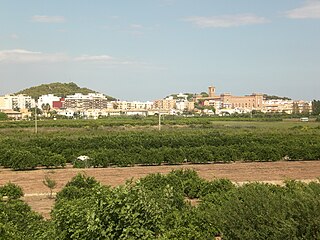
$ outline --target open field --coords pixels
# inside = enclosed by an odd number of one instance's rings
[[[0,169],[0,185],[10,181],[22,187],[26,195],[25,200],[34,210],[39,212],[49,218],[49,213],[54,202],[54,200],[48,198],[46,195],[49,191],[42,183],[45,175],[49,175],[53,179],[57,181],[57,187],[54,191],[56,192],[62,189],[65,184],[74,176],[80,172],[94,177],[103,184],[107,185],[116,186],[125,183],[126,180],[134,179],[134,180],[152,173],[167,173],[174,169],[189,168],[196,170],[200,176],[208,180],[216,178],[227,178],[235,182],[258,181],[264,181],[276,183],[280,183],[284,180],[293,179],[310,181],[315,180],[320,176],[320,161],[304,161],[290,162],[281,161],[277,162],[264,162],[219,164],[191,165],[153,166],[141,166],[122,168],[101,168],[79,169],[70,168],[49,170],[45,169],[41,169],[32,171],[14,171],[7,169]]]

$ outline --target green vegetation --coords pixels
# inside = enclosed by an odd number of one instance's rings
[[[6,197],[9,199],[7,200],[18,199],[24,195],[21,187],[10,182],[6,184],[5,185],[0,187],[0,198]]]
[[[6,114],[2,112],[0,112],[0,121],[5,120],[9,119],[8,118],[7,114]]]
[[[20,200],[0,201],[0,239],[130,239],[213,239],[216,234],[221,234],[224,239],[247,239],[251,240],[278,239],[320,239],[320,182],[303,183],[298,181],[288,181],[282,186],[260,183],[250,183],[240,186],[235,185],[227,179],[217,179],[209,181],[200,178],[196,172],[191,170],[176,170],[166,175],[152,174],[135,182],[129,181],[124,185],[113,188],[109,186],[103,186],[93,178],[79,174],[72,179],[57,195],[55,204],[51,213],[51,220],[45,221]]]
[[[320,182],[303,183],[296,181],[288,181],[282,186],[259,183],[253,183],[237,186],[227,179],[216,179],[209,181],[200,178],[196,172],[191,170],[176,170],[166,175],[152,174],[136,182],[130,181],[124,185],[114,188],[102,185],[94,178],[83,175],[77,175],[57,194],[50,220],[45,220],[38,214],[32,211],[28,205],[19,199],[23,194],[22,189],[11,183],[0,187],[0,239],[50,239],[212,239],[217,234],[222,234],[224,239],[320,239]],[[165,116],[162,131],[156,130],[157,118],[110,118],[95,120],[73,120],[39,121],[39,132],[35,135],[32,130],[33,122],[24,121],[0,122],[0,166],[17,170],[34,169],[38,167],[52,168],[63,167],[68,163],[81,167],[103,167],[118,166],[196,163],[201,164],[205,163],[243,161],[320,160],[320,122],[306,122],[276,121],[272,118],[250,118],[246,116],[224,118],[229,121],[219,121],[215,118],[180,118]],[[43,181],[52,192],[54,181],[49,177]],[[89,156],[85,163],[75,161],[79,155]]]
[[[129,118],[123,119],[111,119],[90,120],[39,121],[39,134],[35,134],[27,128],[14,128],[2,129],[0,140],[0,166],[17,170],[33,169],[37,167],[55,168],[64,167],[67,163],[74,164],[74,167],[99,167],[145,165],[196,163],[206,163],[242,161],[267,161],[290,160],[320,160],[320,127],[319,122],[302,123],[298,122],[259,122],[237,121],[221,122],[213,121],[209,118],[193,118],[165,119],[162,132],[157,131],[153,124],[156,118],[138,119]],[[74,161],[81,155],[90,157],[85,161]],[[177,126],[172,124],[184,122],[189,124]],[[33,124],[29,122],[19,122],[18,124]],[[148,123],[152,126],[139,125]]]
[[[187,100],[189,101],[193,100],[191,99],[197,94],[189,93],[183,93],[183,95],[187,95]],[[177,93],[173,94],[172,94],[166,97],[166,98],[170,96],[174,97],[173,98],[173,99],[177,99],[179,94],[175,94]]]
[[[274,95],[272,95],[264,94],[263,97],[265,100],[282,99],[280,100],[291,100],[291,98],[287,97],[282,97]]]
[[[320,115],[320,100],[313,100],[312,103],[312,114],[315,115]]]
[[[114,127],[123,127],[146,126],[146,127],[158,125],[158,117],[152,116],[149,117],[125,116],[123,117],[108,117],[95,120],[73,119],[59,119],[59,121],[54,121],[50,119],[39,119],[38,124],[39,128],[48,128],[52,127],[57,128],[84,128],[89,129],[93,128]],[[271,122],[282,121],[282,116],[277,114],[269,114],[267,115],[258,113],[253,115],[247,114],[236,114],[232,116],[222,117],[216,116],[212,117],[200,116],[193,117],[173,116],[162,116],[162,125],[171,126],[182,125],[187,127],[200,126],[210,128],[216,122],[232,122],[236,121],[241,122]],[[15,128],[19,129],[28,128],[34,128],[34,121],[7,121],[5,122],[0,122],[0,129]],[[38,109],[36,110],[39,112],[42,110]]]
[[[57,83],[44,84],[26,89],[20,91],[14,94],[25,94],[32,97],[33,98],[38,99],[40,95],[53,94],[59,97],[65,97],[68,95],[72,95],[76,93],[88,94],[89,93],[93,93],[97,92],[87,88],[81,88],[76,84],[72,82],[68,83],[63,83],[55,82]],[[112,97],[108,96],[106,97],[110,100],[116,100]]]

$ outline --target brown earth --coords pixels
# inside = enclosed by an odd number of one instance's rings
[[[24,200],[36,211],[42,214],[43,216],[48,217],[55,199],[48,199],[49,189],[43,185],[44,176],[48,175],[57,182],[57,186],[53,192],[59,192],[69,180],[78,173],[84,173],[88,176],[93,176],[103,184],[114,186],[125,183],[125,181],[131,179],[135,180],[151,173],[167,173],[174,169],[188,168],[193,169],[202,177],[208,180],[219,178],[227,178],[235,182],[240,183],[251,181],[260,181],[276,183],[280,183],[284,180],[292,179],[308,181],[315,180],[320,176],[320,161],[303,161],[289,162],[282,161],[278,162],[238,163],[223,164],[183,165],[167,166],[140,166],[121,168],[104,168],[76,169],[69,167],[62,169],[57,169],[51,170],[45,169],[41,169],[30,171],[14,171],[7,169],[0,169],[0,186],[10,181],[22,187],[25,194]]]

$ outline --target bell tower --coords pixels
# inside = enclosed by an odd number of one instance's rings
[[[209,97],[215,97],[215,87],[213,86],[209,86],[208,89],[208,93]]]

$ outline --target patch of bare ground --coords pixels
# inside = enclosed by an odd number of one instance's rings
[[[239,162],[227,164],[204,164],[194,165],[190,164],[180,165],[148,166],[141,166],[118,168],[102,168],[76,169],[69,167],[62,169],[46,170],[48,169],[41,169],[30,171],[13,171],[9,169],[0,169],[0,185],[10,182],[17,184],[23,188],[25,195],[24,200],[36,211],[40,213],[47,218],[54,203],[54,199],[49,199],[46,194],[50,192],[48,188],[43,185],[44,176],[48,175],[58,183],[53,192],[59,192],[69,180],[78,173],[85,173],[86,175],[94,177],[103,184],[107,185],[116,186],[122,184],[131,179],[136,180],[149,174],[154,173],[160,173],[165,174],[175,169],[189,168],[197,171],[200,176],[205,179],[210,180],[217,178],[227,178],[240,184],[253,181],[260,181],[280,184],[285,180],[292,179],[308,181],[315,180],[320,176],[320,161],[282,161],[278,162],[259,162],[241,163]]]

